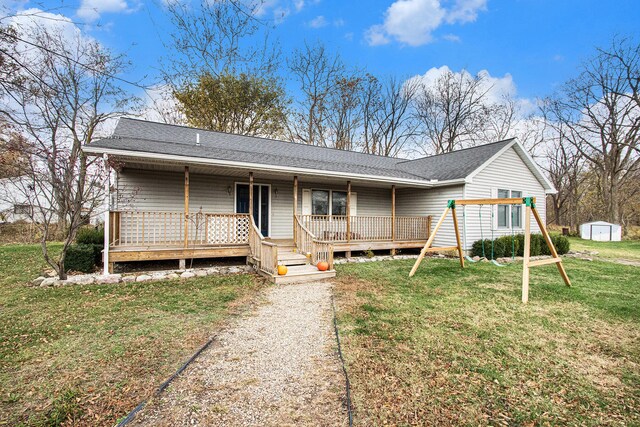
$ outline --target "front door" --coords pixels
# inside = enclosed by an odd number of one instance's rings
[[[270,186],[268,185],[254,184],[254,192],[253,217],[256,224],[263,236],[268,237],[269,235],[270,213]],[[236,213],[249,213],[249,184],[236,184]]]

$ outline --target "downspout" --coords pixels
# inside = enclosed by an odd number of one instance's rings
[[[466,253],[467,251],[467,222],[466,209],[466,205],[463,205],[463,252]],[[467,183],[463,184],[463,191],[462,198],[466,200],[466,187]]]
[[[104,222],[104,237],[103,260],[103,275],[110,275],[109,268],[109,256],[110,234],[110,207],[111,203],[110,196],[110,170],[108,162],[108,155],[104,154],[103,156],[106,175],[105,186],[106,208]]]

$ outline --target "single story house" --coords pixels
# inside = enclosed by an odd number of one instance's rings
[[[184,259],[246,256],[265,275],[284,282],[320,274],[311,264],[324,259],[332,266],[333,253],[372,250],[397,250],[422,247],[430,234],[432,216],[439,216],[450,199],[532,196],[542,200],[555,190],[521,144],[511,139],[439,155],[415,159],[393,158],[255,137],[237,135],[127,118],[122,118],[110,138],[98,140],[83,148],[87,154],[103,156],[113,168],[110,199],[110,212],[105,221],[108,244],[105,251],[106,268],[117,262],[164,259]],[[481,214],[484,233],[509,234],[523,227],[523,210],[518,206],[486,206],[481,210],[468,206],[462,220],[465,251],[481,234]],[[453,226],[450,219],[439,232],[436,246],[455,246]],[[276,268],[280,264],[290,264],[288,276],[277,277]],[[545,216],[545,203],[539,203],[540,215]],[[334,274],[331,268],[324,276]]]

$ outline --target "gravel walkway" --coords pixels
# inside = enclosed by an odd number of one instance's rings
[[[335,338],[332,327],[331,284],[327,282],[312,283],[273,287],[267,291],[266,301],[253,312],[238,319],[218,336],[212,345],[196,359],[184,373],[172,383],[170,387],[142,410],[131,425],[176,426],[286,426],[290,425],[341,426],[348,425],[344,401],[344,379],[336,352]]]

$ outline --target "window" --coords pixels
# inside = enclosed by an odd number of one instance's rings
[[[31,213],[31,206],[26,204],[18,204],[14,205],[13,210],[14,214],[21,215],[30,215]]]
[[[346,192],[332,191],[332,215],[337,216],[346,216],[347,194]]]
[[[346,216],[347,212],[347,193],[343,191],[323,190],[311,190],[311,200],[307,199],[307,213],[310,207],[311,215],[334,216]],[[356,205],[357,201],[355,192],[351,192],[351,216],[355,215]],[[304,193],[303,195],[303,211],[304,209]]]
[[[512,224],[512,228],[522,228],[522,205],[511,205],[512,212],[511,216]],[[511,191],[511,197],[516,198],[522,198],[522,191]]]
[[[522,205],[497,205],[497,224],[498,228],[522,228]],[[497,198],[522,198],[522,191],[509,190],[503,189],[498,189],[497,194]]]
[[[329,215],[329,191],[323,190],[312,190],[312,215]]]
[[[497,205],[497,224],[499,228],[509,228],[509,211],[510,205]],[[497,195],[498,198],[509,198],[509,190],[505,190],[499,189]]]

